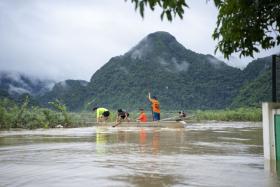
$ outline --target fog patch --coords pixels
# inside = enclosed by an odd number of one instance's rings
[[[141,51],[137,49],[133,51],[131,55],[131,58],[135,60],[136,59],[141,59],[142,57],[142,51]]]
[[[139,42],[139,44],[138,44],[129,51],[128,53],[130,53],[130,57],[133,59],[141,59],[149,53],[151,53],[152,47],[150,47],[154,44],[146,37],[144,39]]]
[[[19,95],[27,93],[30,94],[30,91],[21,87],[17,87],[12,85],[9,85],[8,93],[12,95],[19,94]]]
[[[29,88],[28,84],[23,80],[23,76],[19,73],[15,72],[2,72],[1,75],[1,79],[4,78],[12,80],[12,81],[18,83],[16,84],[20,84],[23,87]],[[26,78],[25,79],[29,80],[31,79]],[[29,81],[31,82],[33,81]]]
[[[190,64],[186,61],[182,61],[181,63],[178,63],[177,59],[173,57],[171,60],[174,66],[175,71],[180,72],[189,70],[188,69]]]
[[[35,93],[31,93],[34,95],[43,95],[48,92],[52,91],[53,87],[54,89],[55,83],[56,82],[48,82],[50,83],[45,83],[43,87],[41,88],[39,92]]]
[[[4,72],[1,78],[4,77],[5,77],[14,81],[22,83],[20,82],[22,82],[21,75],[19,73],[13,72]]]
[[[81,85],[85,87],[89,84],[88,82],[84,81],[80,81]]]
[[[221,66],[223,63],[224,62],[210,55],[207,55],[206,59],[207,61],[208,62],[212,65],[217,68]]]
[[[57,82],[57,86],[62,87],[60,88],[67,89],[68,88],[68,84],[67,84],[66,80],[64,81],[62,81],[58,83]]]
[[[59,84],[60,86],[64,88],[68,87],[68,85],[66,81],[65,79],[65,81],[61,81]]]
[[[125,67],[121,66],[120,68],[119,66],[119,70],[125,74],[129,74],[129,70]]]
[[[171,60],[167,60],[161,57],[159,57],[158,56],[157,61],[162,67],[164,67],[165,70],[172,73],[176,73],[186,71],[188,71],[190,65],[191,64],[186,61],[181,61],[181,62],[179,61],[174,57],[171,58]]]
[[[163,59],[165,58],[159,57],[158,56],[157,60],[159,64],[163,67],[164,67],[165,71],[172,73],[174,73],[174,69],[171,64],[172,63],[168,63],[167,60]]]
[[[54,82],[50,82],[52,81],[49,82],[44,84],[44,88],[43,89],[48,91],[52,90],[56,83]]]
[[[175,64],[175,68],[178,72],[187,71],[188,71],[188,69],[190,65],[188,62],[184,61],[180,64],[178,63]]]
[[[217,58],[226,63],[227,65],[238,68],[242,70],[246,68],[246,67],[249,63],[250,62],[243,60],[245,59],[240,59],[239,57],[233,56],[229,56],[229,59],[226,59],[222,56],[218,56],[215,58]]]
[[[169,64],[164,58],[158,57],[158,59],[157,59],[160,64],[164,66],[168,66]]]

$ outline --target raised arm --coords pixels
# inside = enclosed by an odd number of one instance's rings
[[[149,100],[150,102],[151,100],[151,95],[149,91],[147,99],[148,97]]]

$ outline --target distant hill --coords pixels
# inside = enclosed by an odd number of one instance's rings
[[[271,67],[271,63],[272,57],[270,56],[268,57],[262,58],[252,61],[243,71],[243,75],[244,83],[240,89],[239,92],[232,102],[231,107],[247,107],[251,106],[256,107],[260,107],[262,102],[271,102],[272,98],[272,82]]]
[[[41,106],[49,107],[49,106],[48,102],[53,101],[57,99],[68,107],[68,109],[72,111],[76,111],[84,109],[84,106],[85,98],[88,97],[87,94],[88,93],[87,88],[88,82],[83,80],[66,80],[55,84],[52,90],[36,98],[40,103]]]
[[[264,73],[271,70],[272,55],[267,57],[261,58],[254,60],[246,66],[247,67],[243,70],[243,74],[244,78],[246,81],[250,81],[255,79],[262,75]]]

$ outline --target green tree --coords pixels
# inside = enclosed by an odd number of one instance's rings
[[[15,127],[20,128],[24,127],[27,122],[24,116],[28,109],[29,99],[29,98],[30,97],[26,96],[23,103],[22,104],[19,108],[18,112],[17,113],[15,123]]]
[[[278,0],[214,0],[219,12],[217,20],[217,25],[214,31],[213,36],[214,40],[219,40],[216,50],[220,50],[224,55],[227,59],[232,53],[239,53],[240,57],[243,56],[253,56],[254,52],[259,52],[259,48],[268,49],[276,46],[280,44],[280,1]]]
[[[63,122],[65,126],[66,127],[70,127],[71,123],[70,116],[68,114],[66,105],[62,104],[57,98],[55,101],[51,102],[48,103],[55,108],[57,110],[62,113],[62,114],[64,118],[64,122]],[[47,114],[45,113],[44,113],[45,115]]]
[[[175,16],[178,15],[182,20],[184,12],[184,7],[188,7],[188,6],[185,1],[186,0],[131,0],[132,4],[133,2],[137,11],[139,8],[139,12],[143,18],[144,17],[145,6],[149,6],[152,11],[154,10],[156,6],[159,6],[161,8],[162,8],[161,18],[162,20],[165,16],[169,21],[172,21]]]
[[[232,53],[239,53],[239,57],[246,56],[252,56],[259,51],[260,48],[265,49],[272,48],[280,44],[280,0],[213,0],[218,10],[217,24],[212,35],[214,39],[218,41],[215,52],[218,50],[222,52],[227,59]],[[161,19],[167,18],[171,22],[177,14],[182,20],[184,12],[184,8],[188,7],[186,0],[130,0],[135,5],[135,9],[139,11],[142,17],[144,16],[145,7],[149,6],[151,10],[154,10],[157,5],[162,9]]]

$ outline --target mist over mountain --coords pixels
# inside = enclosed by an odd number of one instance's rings
[[[217,56],[215,57],[223,61],[228,65],[233,67],[238,68],[242,70],[248,65],[248,63],[241,61],[238,57],[230,56],[229,59],[224,59],[224,57],[222,56]]]
[[[260,107],[261,101],[271,101],[271,56],[255,60],[248,64],[246,68],[242,70],[228,65],[224,62],[211,55],[200,54],[187,49],[177,41],[175,37],[166,32],[156,32],[150,34],[143,39],[135,46],[123,55],[112,57],[108,62],[92,75],[90,82],[79,80],[67,80],[56,83],[53,81],[44,81],[30,78],[19,74],[15,75],[2,73],[0,77],[0,88],[2,97],[9,97],[26,93],[32,95],[40,106],[49,107],[48,102],[58,99],[67,106],[69,110],[73,111],[88,110],[95,106],[101,106],[113,109],[123,108],[129,110],[135,110],[141,107],[150,110],[150,105],[147,99],[148,92],[158,97],[162,110],[171,110],[212,109],[222,109],[230,107],[244,107],[253,106]]]
[[[23,94],[27,94],[33,96],[35,96],[42,95],[51,90],[55,83],[54,81],[50,80],[46,80],[40,79],[20,73],[14,72],[1,71],[0,74],[0,95],[3,96],[12,98],[16,98]]]

